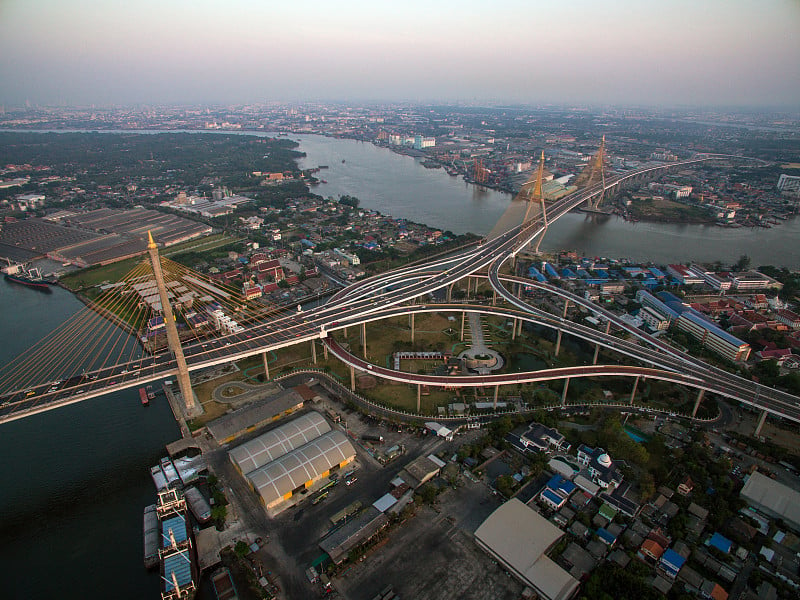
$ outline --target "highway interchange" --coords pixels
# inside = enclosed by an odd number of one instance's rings
[[[618,375],[655,378],[679,383],[724,396],[795,422],[800,422],[800,398],[756,383],[704,363],[630,326],[599,306],[563,290],[523,278],[501,275],[500,269],[545,229],[540,216],[447,258],[395,270],[365,279],[339,291],[323,306],[301,312],[292,311],[270,321],[252,325],[243,332],[190,344],[183,349],[190,372],[321,338],[333,354],[351,366],[393,380],[422,385],[457,386],[487,386],[578,377]],[[646,366],[596,365],[499,375],[469,375],[440,377],[399,372],[369,364],[342,349],[327,333],[375,320],[421,312],[466,311],[484,312],[554,328],[633,358]],[[43,383],[8,392],[0,400],[0,424],[115,391],[170,377],[176,373],[176,362],[169,352],[128,363],[112,365],[89,373],[67,376],[61,381]],[[572,322],[533,307],[516,296],[505,284],[529,286],[577,304],[630,334],[630,340]],[[487,277],[494,291],[514,308],[479,305],[412,304],[419,299],[467,277]],[[645,168],[594,185],[564,197],[548,205],[547,216],[550,223],[595,196],[629,180],[717,158],[702,155],[690,160]]]

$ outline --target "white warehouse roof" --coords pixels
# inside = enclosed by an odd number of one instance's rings
[[[269,463],[331,430],[326,420],[318,412],[311,412],[287,423],[275,429],[269,431],[233,449],[229,453],[231,459],[245,475]]]
[[[247,476],[257,493],[261,495],[265,505],[269,507],[289,493],[311,481],[318,479],[334,466],[350,461],[355,457],[355,449],[341,431],[330,431],[323,435],[267,464],[251,472]]]
[[[752,473],[739,494],[750,505],[770,516],[782,519],[796,531],[800,531],[800,492],[776,481],[775,481],[757,471]]]
[[[511,499],[493,512],[480,526],[474,534],[478,543],[505,564],[519,578],[534,589],[540,596],[549,600],[565,600],[572,597],[578,588],[579,582],[544,554],[558,540],[563,536],[563,531],[517,499]]]

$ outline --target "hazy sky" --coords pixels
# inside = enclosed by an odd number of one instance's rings
[[[800,0],[467,0],[323,1],[301,0],[0,0],[0,102],[9,107],[27,101],[44,104],[225,103],[319,99],[485,101],[675,105],[768,105],[800,108]]]

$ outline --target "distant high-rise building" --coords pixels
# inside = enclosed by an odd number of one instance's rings
[[[431,137],[424,137],[420,135],[416,135],[414,138],[414,148],[418,150],[430,147],[435,147],[436,142],[435,138]]]

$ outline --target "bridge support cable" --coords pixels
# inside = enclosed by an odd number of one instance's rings
[[[126,341],[129,336],[107,314],[85,307],[73,315],[47,336],[30,347],[3,367],[0,383],[2,390],[24,387],[36,386],[48,381],[67,379],[74,375],[97,365],[97,344],[102,340],[106,340],[103,348],[107,348],[109,332]],[[111,291],[107,290],[99,298],[100,302],[107,301],[112,295]]]

